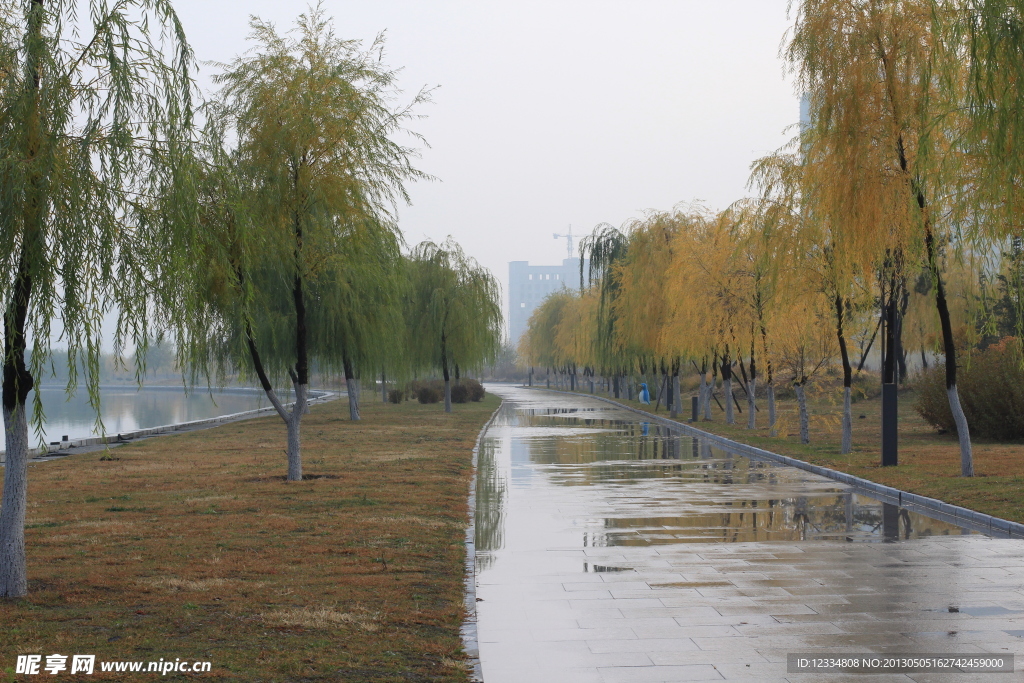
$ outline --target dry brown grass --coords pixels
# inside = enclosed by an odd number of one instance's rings
[[[310,480],[285,483],[285,427],[276,416],[122,446],[106,461],[99,452],[31,466],[27,536],[30,594],[25,600],[0,604],[0,671],[11,680],[17,654],[95,654],[99,660],[209,659],[215,670],[203,679],[251,681],[466,681],[459,631],[462,618],[464,535],[471,447],[480,428],[498,404],[496,397],[460,406],[449,416],[437,405],[365,403],[361,423],[348,422],[344,401],[316,406],[303,422],[304,466]],[[96,674],[85,679],[129,680],[125,674]],[[138,680],[152,680],[153,674],[138,674]]]

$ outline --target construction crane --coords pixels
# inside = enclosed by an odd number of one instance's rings
[[[564,234],[554,233],[553,235],[554,239],[558,239],[565,238],[567,241],[567,258],[573,258],[573,242],[574,236],[571,229],[571,225],[570,223],[568,233]]]

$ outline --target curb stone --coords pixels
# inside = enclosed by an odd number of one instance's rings
[[[852,475],[802,461],[713,434],[688,424],[661,417],[605,397],[582,393],[547,389],[542,387],[522,387],[535,390],[599,400],[638,414],[646,418],[685,434],[703,439],[731,452],[760,460],[768,460],[784,464],[840,482],[882,501],[924,513],[937,519],[951,523],[998,538],[1024,538],[1024,524],[1018,523],[923,496],[900,490]]]
[[[479,655],[476,600],[476,558],[475,535],[476,499],[476,488],[479,452],[484,437],[505,403],[503,399],[480,431],[472,452],[472,472],[470,480],[468,501],[469,521],[466,529],[465,542],[467,551],[465,563],[465,596],[464,600],[466,615],[460,633],[463,643],[463,649],[466,654],[471,671],[469,677],[470,683],[483,683],[482,667]]]

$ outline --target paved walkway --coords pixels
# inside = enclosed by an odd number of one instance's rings
[[[477,608],[481,659],[485,683],[608,683],[716,680],[793,681],[1020,681],[1022,674],[788,674],[787,653],[967,653],[1024,654],[1024,541],[991,539],[857,496],[841,485],[804,472],[729,455],[637,421],[637,416],[599,402],[517,389],[501,389],[507,406],[485,438],[481,454],[477,520]]]

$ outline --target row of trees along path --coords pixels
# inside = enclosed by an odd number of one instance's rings
[[[233,373],[257,379],[287,427],[287,480],[302,478],[300,430],[313,372],[346,377],[351,418],[358,419],[359,378],[404,378],[420,372],[476,367],[493,357],[500,338],[501,320],[495,279],[451,242],[423,244],[404,255],[395,206],[407,200],[404,183],[427,177],[410,163],[419,137],[404,128],[429,91],[401,103],[395,72],[384,65],[381,37],[368,46],[338,38],[320,8],[301,15],[294,30],[284,34],[256,18],[251,22],[254,49],[219,69],[217,94],[200,103],[192,77],[194,57],[168,0],[91,1],[87,13],[73,1],[30,0],[0,15],[0,169],[5,176],[0,201],[0,253],[10,277],[0,280],[0,295],[5,303],[3,395],[6,453],[0,520],[0,597],[26,595],[25,525],[30,416],[41,434],[42,415],[38,392],[31,412],[27,398],[50,361],[53,332],[67,345],[71,392],[82,379],[93,407],[99,409],[100,320],[111,309],[118,311],[115,349],[136,346],[137,372],[142,377],[148,340],[170,335],[189,382],[221,380]]]
[[[610,377],[617,393],[620,376],[640,374],[654,389],[663,388],[678,411],[678,376],[689,368],[698,373],[700,414],[709,420],[717,376],[721,374],[726,421],[735,422],[737,378],[748,402],[747,427],[756,427],[756,385],[764,381],[769,428],[776,429],[775,386],[780,376],[791,382],[798,401],[801,441],[808,441],[807,381],[839,360],[843,382],[841,451],[852,450],[851,386],[877,338],[883,353],[883,380],[891,387],[904,367],[907,347],[919,348],[924,364],[933,348],[944,357],[948,401],[957,427],[963,477],[974,476],[971,439],[957,389],[958,343],[976,341],[993,327],[985,284],[1000,281],[1008,288],[1021,338],[1020,219],[1024,129],[1024,7],[1001,0],[804,0],[794,4],[795,20],[783,49],[809,113],[790,145],[753,163],[750,186],[756,193],[717,213],[698,205],[684,205],[629,222],[620,230],[604,223],[581,243],[581,256],[590,259],[589,272],[581,272],[580,290],[555,293],[535,312],[520,350],[531,363],[568,373]]]

